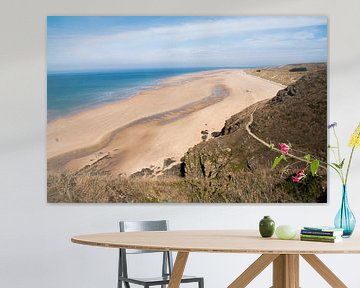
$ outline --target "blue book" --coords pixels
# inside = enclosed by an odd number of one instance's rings
[[[305,235],[309,235],[328,236],[339,236],[343,235],[343,230],[342,228],[338,228],[325,226],[316,226],[314,227],[305,227],[301,230],[301,234]]]

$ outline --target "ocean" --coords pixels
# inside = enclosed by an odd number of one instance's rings
[[[47,94],[48,122],[66,116],[98,106],[108,103],[127,98],[138,93],[142,90],[149,89],[158,84],[166,78],[183,74],[219,69],[223,68],[178,68],[176,69],[153,69],[129,70],[102,72],[63,73],[49,73],[47,79]]]

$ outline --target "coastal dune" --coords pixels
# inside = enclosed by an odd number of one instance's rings
[[[127,99],[95,108],[70,116],[64,117],[48,123],[48,173],[54,173],[68,171],[78,171],[86,167],[92,167],[98,171],[109,172],[114,175],[123,175],[127,176],[148,167],[161,171],[165,159],[171,158],[174,163],[179,163],[180,159],[189,148],[202,141],[202,131],[206,130],[209,135],[213,132],[221,130],[226,119],[238,112],[255,103],[275,96],[278,90],[283,89],[283,85],[247,74],[242,69],[230,69],[226,70],[209,71],[168,78],[160,85],[144,91]]]

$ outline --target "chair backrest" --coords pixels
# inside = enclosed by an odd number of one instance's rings
[[[123,276],[128,277],[127,266],[127,259],[126,255],[129,254],[152,253],[159,253],[159,252],[163,253],[162,274],[163,276],[168,275],[172,273],[173,261],[171,253],[168,251],[165,252],[159,251],[141,250],[131,249],[119,249],[119,276]],[[119,221],[120,228],[120,232],[129,232],[152,231],[166,231],[170,228],[167,220],[159,220],[157,221]]]
[[[166,220],[157,220],[155,221],[121,221],[119,222],[120,228],[120,232],[131,232],[150,231],[167,231],[169,228],[168,221]],[[160,251],[141,250],[131,249],[130,249],[126,249],[126,254],[130,254],[151,253],[155,253]]]
[[[147,231],[167,231],[169,226],[167,220],[156,220],[154,221],[121,221],[119,222],[120,226],[120,231],[122,232],[126,232]]]

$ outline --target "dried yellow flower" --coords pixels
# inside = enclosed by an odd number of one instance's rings
[[[351,140],[350,138],[349,146],[354,147],[352,146],[360,147],[360,123],[359,123],[356,129],[352,135]]]

